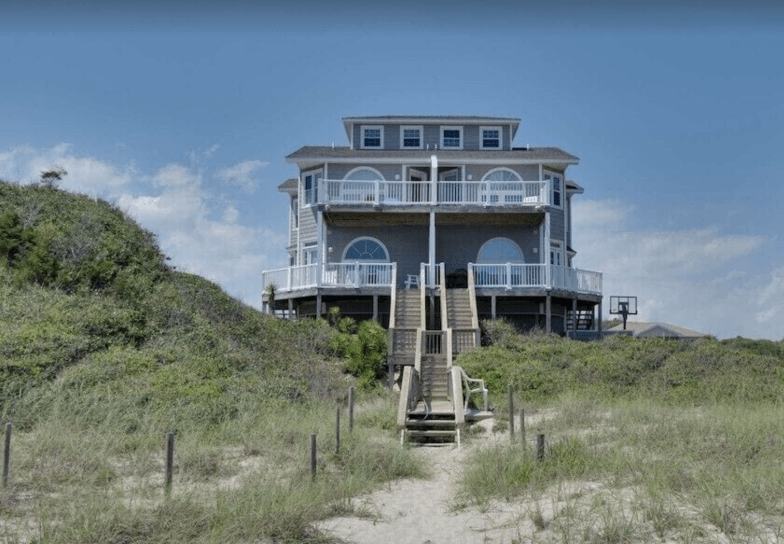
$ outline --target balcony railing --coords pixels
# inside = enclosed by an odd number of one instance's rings
[[[548,289],[562,289],[567,291],[590,294],[601,294],[602,286],[602,273],[566,267],[542,264],[517,264],[513,263],[497,264],[477,264],[469,263],[469,274],[473,274],[475,288],[505,288],[505,289],[538,287]]]
[[[560,289],[565,291],[588,294],[602,294],[602,274],[598,272],[544,264],[518,264],[514,263],[494,264],[478,264],[468,263],[468,273],[473,275],[475,288],[501,288],[505,289],[528,288]],[[329,263],[322,265],[320,278],[317,273],[319,270],[316,264],[297,266],[263,272],[262,277],[263,289],[272,284],[281,292],[318,287],[335,287],[352,288],[375,287],[393,287],[396,263]],[[428,287],[437,287],[440,267],[444,265],[440,263],[431,267],[425,264],[420,265],[420,276]]]
[[[433,182],[411,181],[390,181],[332,180],[321,180],[325,190],[314,191],[306,196],[305,202],[341,205],[354,205],[358,204],[396,206],[435,203],[439,204],[497,206],[520,205],[546,205],[550,203],[549,181],[531,181],[509,182],[453,181],[447,182],[441,181],[436,184],[436,198],[434,202],[432,196]]]
[[[322,265],[320,277],[318,264],[290,267],[262,272],[262,288],[266,289],[270,285],[275,285],[277,291],[290,291],[311,288],[319,286],[330,287],[360,288],[365,287],[392,287],[396,263],[376,263],[355,262],[351,263],[329,263]]]

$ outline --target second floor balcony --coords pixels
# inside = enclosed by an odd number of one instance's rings
[[[318,185],[305,191],[304,200],[307,204],[382,206],[444,205],[507,206],[545,206],[551,204],[551,192],[550,181],[423,181],[343,180],[321,179]]]
[[[278,292],[284,293],[317,288],[341,288],[345,289],[386,288],[402,287],[405,277],[398,277],[397,263],[381,263],[352,262],[348,263],[332,263],[295,266],[262,272],[262,288],[273,284]],[[536,289],[557,290],[590,295],[602,295],[602,273],[548,264],[521,264],[517,263],[487,264],[468,263],[467,274],[472,276],[475,288],[508,291],[515,289]],[[418,284],[433,288],[441,287],[438,270],[443,264],[428,265],[423,263],[420,267]]]

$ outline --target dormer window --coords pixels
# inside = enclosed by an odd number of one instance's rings
[[[361,149],[381,149],[383,146],[383,126],[361,126]]]
[[[422,126],[401,126],[400,130],[401,132],[400,137],[401,145],[401,149],[422,149],[422,134],[423,130]]]
[[[480,132],[481,136],[480,145],[481,149],[502,149],[502,136],[501,127],[480,127]]]
[[[457,126],[445,126],[441,128],[441,147],[444,149],[455,149],[459,150],[462,149],[463,143],[463,127]]]

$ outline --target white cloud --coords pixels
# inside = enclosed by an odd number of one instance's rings
[[[754,255],[768,241],[762,236],[723,234],[715,225],[699,229],[659,231],[629,231],[627,214],[621,202],[575,201],[574,214],[575,249],[579,252],[574,266],[603,272],[605,305],[604,312],[608,311],[610,295],[633,295],[638,297],[638,320],[667,322],[723,337],[743,336],[781,339],[784,314],[779,308],[779,302],[784,299],[784,270],[779,269],[766,274],[753,269],[744,270]]]
[[[267,167],[269,163],[258,160],[248,160],[216,172],[216,178],[230,185],[238,186],[247,192],[251,192],[255,191],[259,184],[259,180],[252,177],[254,173]]]

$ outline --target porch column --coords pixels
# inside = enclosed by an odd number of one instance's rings
[[[545,314],[546,316],[546,332],[550,333],[552,331],[551,324],[551,320],[552,316],[551,311],[551,295],[549,292],[546,296]]]
[[[545,214],[544,245],[542,249],[543,253],[543,261],[546,266],[546,288],[552,288],[552,275],[550,257],[551,247],[550,236],[551,238],[550,225],[550,213],[548,210]],[[548,299],[549,301],[549,294]]]
[[[572,301],[573,324],[573,332],[574,330],[573,338],[576,338],[577,324],[578,324],[577,319],[577,304],[578,302],[576,298]]]
[[[321,287],[322,281],[323,255],[324,233],[323,212],[320,208],[317,213],[317,252],[316,263],[317,267],[316,272],[316,284],[317,288]],[[320,308],[319,310],[317,315],[320,315]]]
[[[492,319],[496,319],[496,314],[497,316],[496,309],[496,295],[494,294],[492,295],[491,296],[491,317]]]
[[[600,301],[598,305],[599,306],[598,317],[597,324],[598,322],[598,334],[600,341],[603,337],[602,315],[602,302]]]
[[[379,299],[378,295],[373,295],[373,318],[375,321],[379,321],[378,314],[378,307]]]
[[[315,316],[319,318],[322,314],[322,297],[321,293],[318,293],[316,299],[316,309]]]
[[[431,180],[431,204],[437,204],[437,193],[438,171],[438,160],[436,155],[431,155],[431,172],[430,176]]]
[[[288,301],[288,319],[292,319],[293,317],[293,299],[289,298]]]
[[[434,274],[434,270],[433,270],[436,260],[436,235],[435,216],[435,212],[431,210],[430,212],[429,225],[429,253],[428,257],[429,261],[429,275],[432,282]]]

